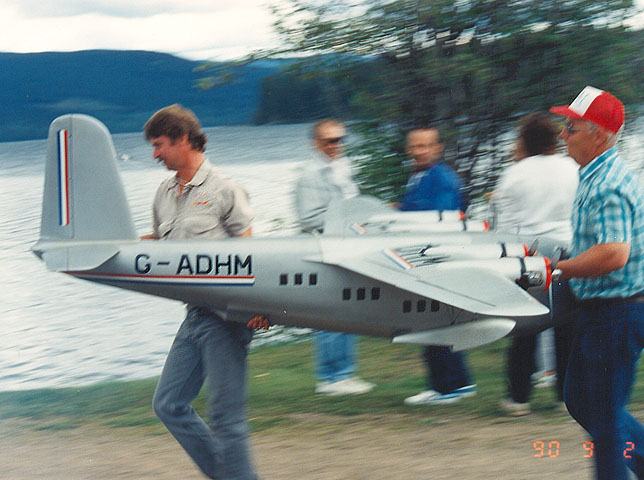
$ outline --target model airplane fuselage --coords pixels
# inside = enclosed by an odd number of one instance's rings
[[[100,122],[82,115],[67,115],[54,121],[50,129],[41,236],[34,250],[50,268],[86,280],[214,308],[230,321],[246,322],[256,314],[263,314],[276,324],[388,337],[400,342],[449,345],[459,350],[487,343],[516,331],[545,328],[550,319],[548,306],[558,288],[550,284],[550,264],[545,257],[532,256],[520,239],[483,232],[462,231],[465,225],[459,218],[448,215],[439,220],[436,213],[406,215],[387,208],[372,200],[361,199],[331,207],[324,235],[214,240],[162,241],[138,240],[118,174],[110,134]],[[555,244],[542,243],[550,255]],[[467,230],[477,230],[476,223]]]

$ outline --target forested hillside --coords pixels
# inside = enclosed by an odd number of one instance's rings
[[[94,50],[67,53],[55,52],[28,54],[0,53],[0,141],[20,140],[46,137],[49,123],[59,115],[67,113],[86,113],[102,120],[113,133],[139,130],[150,115],[160,107],[173,103],[180,103],[194,110],[206,126],[250,123],[259,98],[259,83],[266,75],[277,72],[277,67],[270,63],[240,67],[235,70],[235,77],[225,84],[208,90],[196,88],[199,79],[205,75],[197,69],[204,63],[155,52]]]

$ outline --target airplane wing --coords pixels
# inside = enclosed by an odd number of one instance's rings
[[[398,265],[387,258],[387,249],[380,254],[350,257],[329,255],[325,252],[324,258],[319,260],[323,263],[334,265],[427,298],[439,301],[471,312],[498,317],[533,316],[547,314],[549,310],[501,272],[490,268],[490,263],[479,264],[475,261],[469,262],[446,262],[416,267],[400,256]]]

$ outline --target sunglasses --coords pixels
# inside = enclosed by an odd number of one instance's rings
[[[343,141],[345,137],[334,137],[336,138],[319,139],[319,141],[326,145],[326,146],[343,142]]]

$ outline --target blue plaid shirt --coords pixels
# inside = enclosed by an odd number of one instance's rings
[[[580,182],[577,190],[572,214],[573,238],[571,256],[579,255],[594,245],[608,243],[630,243],[630,254],[627,264],[622,268],[600,277],[594,278],[570,279],[570,285],[578,299],[627,297],[644,292],[644,197],[640,184],[622,162],[616,149],[612,148],[596,158],[580,170]]]

